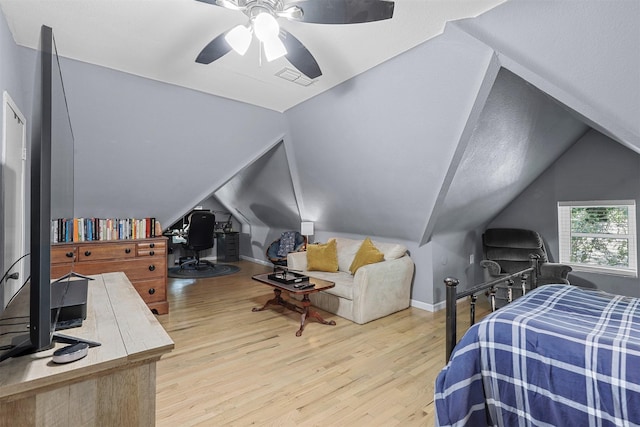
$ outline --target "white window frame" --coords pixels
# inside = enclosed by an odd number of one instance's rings
[[[635,200],[614,200],[610,201],[574,201],[558,202],[559,262],[570,265],[576,271],[617,275],[631,277],[638,277],[637,270],[637,256],[636,207]],[[584,208],[587,207],[624,207],[628,209],[629,215],[629,234],[625,235],[616,235],[616,238],[628,240],[629,252],[629,264],[628,268],[620,267],[613,267],[590,264],[586,264],[571,262],[571,209],[576,207]],[[589,234],[581,234],[581,236],[590,237],[611,237],[611,235]]]

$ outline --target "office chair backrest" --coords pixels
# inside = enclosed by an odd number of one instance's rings
[[[188,248],[197,251],[212,248],[214,244],[215,215],[211,212],[204,211],[202,212],[193,212],[189,219],[189,228],[187,236],[187,244]]]

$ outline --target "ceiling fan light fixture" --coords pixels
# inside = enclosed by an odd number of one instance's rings
[[[287,54],[286,48],[282,42],[277,35],[262,42],[263,43],[264,51],[265,56],[268,62],[270,62],[283,56]]]
[[[261,42],[267,43],[268,40],[278,36],[280,30],[279,25],[274,17],[270,14],[265,12],[260,12],[253,20],[253,25],[256,36]]]
[[[252,36],[250,29],[242,25],[238,25],[231,30],[225,35],[225,39],[228,44],[232,47],[234,51],[243,56],[247,51],[250,45]]]

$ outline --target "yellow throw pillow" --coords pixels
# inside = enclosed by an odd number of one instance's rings
[[[363,266],[383,261],[384,259],[384,254],[377,249],[369,237],[367,237],[363,242],[356,254],[352,263],[349,269],[352,274],[355,274],[358,269]]]
[[[307,270],[312,271],[317,271],[334,272],[338,271],[337,244],[336,239],[331,239],[327,244],[312,244],[307,246]]]

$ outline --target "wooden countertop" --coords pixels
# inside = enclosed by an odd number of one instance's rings
[[[56,343],[54,348],[40,352],[6,360],[0,363],[0,398],[24,396],[63,382],[74,382],[100,376],[136,363],[157,359],[174,348],[174,343],[143,301],[125,275],[120,272],[92,276],[95,280],[89,282],[87,309],[87,317],[81,327],[61,331],[63,334],[100,342],[102,346],[89,348],[87,357],[68,364],[54,364],[51,360],[53,352],[66,344]],[[4,312],[3,317],[11,315]]]

